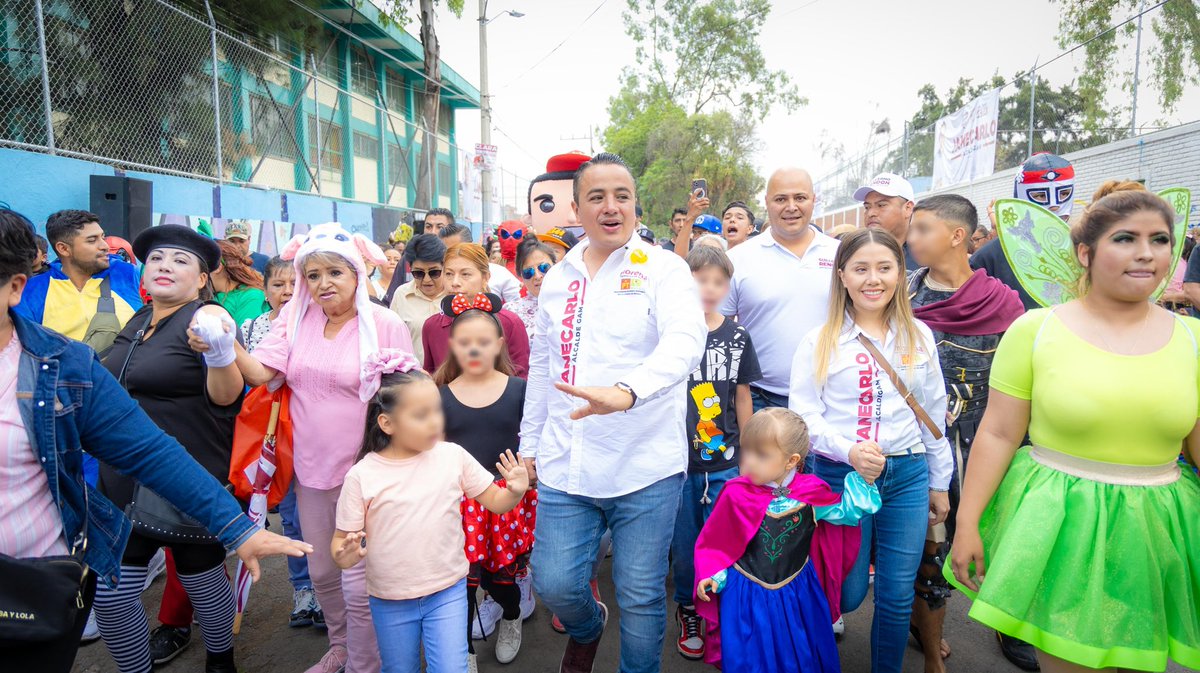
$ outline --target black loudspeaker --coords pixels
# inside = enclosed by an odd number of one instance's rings
[[[107,235],[120,237],[132,242],[136,236],[152,226],[153,198],[153,183],[147,180],[116,176],[91,175],[90,180],[90,210],[99,216],[100,224]]]

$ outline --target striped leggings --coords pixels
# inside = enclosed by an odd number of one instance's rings
[[[234,594],[224,568],[225,550],[220,544],[167,544],[144,537],[135,532],[131,536],[122,561],[120,583],[114,591],[101,584],[98,588],[95,601],[95,616],[102,638],[121,673],[148,673],[151,669],[147,615],[140,600],[150,558],[161,545],[170,547],[175,558],[179,579],[192,602],[202,632],[206,651],[220,654],[233,648],[232,628],[235,610]]]

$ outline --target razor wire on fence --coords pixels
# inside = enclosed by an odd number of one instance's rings
[[[461,210],[480,198],[472,175],[474,155],[451,142],[450,106],[443,98],[436,130],[422,125],[420,84],[409,81],[420,69],[356,38],[342,27],[322,17],[322,40],[307,45],[284,36],[263,37],[242,35],[233,17],[214,18],[206,2],[79,0],[0,0],[0,25],[7,26],[7,42],[0,50],[0,145],[87,159],[125,168],[406,207],[412,204],[421,180],[427,181],[432,207],[450,205],[452,193]],[[526,181],[500,166],[493,169],[502,213],[524,213]],[[438,148],[422,158],[421,147],[427,140]]]

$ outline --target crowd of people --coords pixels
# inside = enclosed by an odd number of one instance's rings
[[[259,557],[286,553],[294,598],[288,624],[327,629],[329,649],[308,673],[479,670],[474,640],[494,637],[498,663],[521,662],[522,625],[540,600],[565,638],[562,673],[592,672],[610,614],[595,578],[611,552],[623,673],[658,672],[668,630],[680,655],[731,672],[837,672],[844,619],[872,594],[871,671],[897,673],[914,642],[929,673],[946,671],[945,607],[957,588],[972,601],[970,616],[997,632],[1002,655],[1026,671],[1164,670],[1169,660],[1200,669],[1200,479],[1200,322],[1181,314],[1200,293],[1200,263],[1182,262],[1173,207],[1135,182],[1108,181],[1074,214],[1074,169],[1059,156],[1035,154],[1018,174],[1014,193],[1067,232],[1081,278],[1051,307],[1052,291],[1023,284],[1025,261],[1005,255],[993,206],[982,220],[971,200],[952,193],[917,198],[907,179],[884,172],[856,192],[866,224],[824,233],[812,224],[816,195],[806,170],[781,168],[768,179],[763,221],[741,200],[715,211],[701,188],[671,215],[671,239],[659,244],[642,224],[634,178],[618,155],[555,156],[529,188],[529,217],[505,222],[479,243],[449,210],[430,210],[414,232],[403,226],[382,246],[333,222],[312,227],[271,259],[250,250],[251,227],[235,220],[217,241],[182,225],[157,225],[129,242],[107,238],[97,215],[75,209],[52,214],[44,228],[55,261],[46,263],[32,222],[0,209],[0,451],[0,598],[58,622],[39,629],[0,621],[0,657],[22,670],[70,671],[79,643],[102,638],[120,673],[144,673],[184,651],[198,622],[210,673],[234,672],[235,595],[224,562],[231,549],[256,573]],[[260,530],[228,490],[235,429],[249,390],[287,391],[293,478],[278,506],[283,536]],[[41,578],[62,560],[75,560],[74,593],[29,595],[6,577]],[[168,576],[157,627],[151,631],[140,595],[163,569]]]

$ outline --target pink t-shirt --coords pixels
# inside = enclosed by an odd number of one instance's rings
[[[68,554],[68,548],[63,536],[63,523],[49,486],[47,477],[31,444],[18,406],[17,390],[20,344],[14,330],[11,340],[0,352],[0,495],[0,553],[17,558],[33,558]]]
[[[368,595],[387,600],[404,600],[427,596],[452,586],[467,575],[469,567],[464,551],[463,520],[460,507],[462,496],[476,498],[493,483],[493,476],[459,445],[440,441],[433,449],[408,459],[392,460],[371,452],[351,468],[345,479],[338,503],[336,521],[337,529],[346,532],[366,531],[367,537],[366,571]]]
[[[286,335],[286,324],[282,317],[272,323],[272,329],[256,347],[253,356],[266,366],[279,371],[291,389],[290,413],[293,424],[294,474],[303,486],[318,489],[331,489],[340,485],[361,447],[366,408],[359,396],[360,369],[358,320],[350,320],[332,340],[323,337],[327,319],[319,306],[310,305],[301,321],[295,343],[290,345]],[[371,308],[377,331],[379,347],[412,351],[412,341],[404,322],[388,309],[372,304]]]

